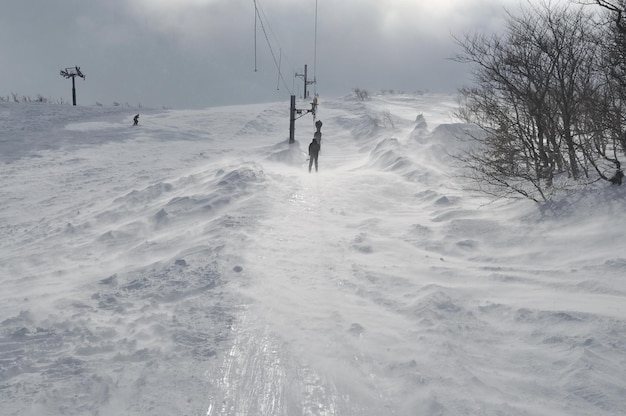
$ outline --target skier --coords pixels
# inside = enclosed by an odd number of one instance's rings
[[[320,145],[319,144],[315,138],[314,137],[311,143],[310,143],[308,151],[309,153],[309,172],[311,172],[312,168],[313,162],[315,163],[315,167],[316,173],[318,170],[318,158],[320,149]]]
[[[315,124],[316,130],[317,130],[314,134],[314,138],[317,142],[320,147],[320,151],[321,149],[322,132],[321,134],[322,121],[321,120],[317,120]]]
[[[314,135],[314,139],[318,144],[320,147],[320,151],[321,149],[321,142],[322,136],[321,132],[315,132]]]
[[[316,111],[318,104],[318,100],[317,96],[315,96],[312,103],[311,104],[311,112],[313,116],[314,120],[315,119]]]
[[[136,114],[133,119],[134,121],[134,122],[133,126],[137,126],[138,125],[139,115],[140,114]]]

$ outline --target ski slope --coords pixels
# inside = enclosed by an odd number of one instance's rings
[[[492,201],[466,191],[461,172],[449,155],[469,145],[466,134],[474,128],[457,122],[454,96],[426,95],[375,95],[367,102],[348,97],[321,99],[318,116],[324,123],[319,173],[308,173],[305,152],[316,128],[310,115],[296,121],[296,143],[288,145],[289,105],[282,103],[167,111],[126,108],[0,103],[0,414],[5,415],[344,415],[348,416],[413,415],[622,415],[626,406],[626,257],[620,242],[626,229],[622,188],[603,185],[542,207],[529,201]],[[141,112],[139,126],[132,128],[132,116]]]

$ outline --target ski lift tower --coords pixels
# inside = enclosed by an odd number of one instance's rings
[[[304,110],[296,108],[296,96],[291,94],[290,117],[290,131],[289,142],[290,144],[295,142],[295,120],[309,113],[311,113],[315,119],[318,102],[317,101],[317,95],[313,100],[311,104],[311,109]],[[308,80],[308,75],[307,66],[305,63],[304,68],[304,74],[300,74],[296,73],[295,77],[303,78],[304,84],[304,93],[303,98],[305,99],[309,98],[307,86],[312,84],[316,84],[316,80]]]
[[[289,142],[290,144],[295,143],[295,121],[300,118],[309,113],[311,113],[315,119],[316,112],[318,103],[316,96],[311,104],[311,109],[296,109],[296,96],[291,94],[290,115],[290,131]]]
[[[316,84],[316,80],[315,79],[311,80],[308,79],[308,69],[306,63],[304,66],[304,73],[302,74],[295,73],[295,77],[301,78],[303,79],[304,87],[304,94],[302,98],[305,99],[309,98],[309,95],[307,86],[309,85]]]
[[[76,106],[76,96],[75,81],[75,77],[78,76],[84,79],[85,79],[85,75],[81,72],[80,67],[76,66],[72,68],[67,68],[63,70],[60,71],[60,74],[67,79],[67,78],[71,78],[72,80],[72,91],[73,105]]]

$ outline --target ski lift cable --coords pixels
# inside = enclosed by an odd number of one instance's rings
[[[279,89],[281,74],[280,66],[282,61],[282,49],[280,49],[279,52],[279,62],[278,75],[277,86],[277,90],[279,90]]]
[[[282,80],[282,83],[292,96],[295,89],[295,78],[298,74],[280,46],[278,39],[273,30],[267,15],[264,10],[259,0],[254,0],[255,14],[255,73],[257,69],[257,42],[256,38],[257,24],[257,19],[261,27],[278,73],[278,86]],[[316,75],[317,69],[317,44],[318,10],[318,1],[316,0],[315,5],[314,50],[313,75],[314,95],[317,95]],[[281,67],[285,60],[294,75],[294,83],[291,90],[283,78]],[[278,61],[270,37],[271,37],[280,50],[280,57]]]
[[[263,18],[274,43],[278,45],[282,50],[281,43],[273,30],[272,26],[268,17],[264,9],[261,5],[259,0],[255,0],[255,4],[256,4],[260,13],[259,17],[262,15]],[[291,68],[295,74],[295,70],[289,61],[286,55],[284,55],[284,59],[288,62],[287,63]]]
[[[317,59],[317,40],[318,18],[318,0],[316,0],[315,5],[315,18],[314,41],[314,63],[313,67],[314,83],[313,82],[314,88],[314,96],[318,95],[317,94],[317,81],[316,77]]]
[[[266,41],[270,50],[271,55],[274,61],[276,68],[279,69],[280,67],[277,61],[276,56],[273,49],[271,45],[271,43],[267,35],[267,32],[263,23],[259,15],[259,22],[260,24],[266,39]],[[288,91],[290,89],[289,88],[283,78],[279,70],[279,77],[283,82]]]
[[[276,58],[276,55],[273,48],[266,29],[262,13],[265,18],[265,22],[268,22],[268,20],[258,0],[254,0],[255,12],[262,29],[272,57],[274,61],[276,67],[278,71],[278,78],[282,81],[284,86],[291,95],[293,94],[290,89],[283,77],[280,69],[280,65]],[[275,39],[276,37],[271,30],[271,26],[267,23],[267,24],[271,32]],[[281,62],[282,60],[282,49],[280,49],[281,53]],[[256,45],[255,47],[255,54],[256,52]]]
[[[257,13],[256,0],[254,0],[255,8],[254,32],[254,72],[257,72],[257,19]]]

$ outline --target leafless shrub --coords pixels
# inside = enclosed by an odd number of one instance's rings
[[[354,88],[353,91],[356,97],[361,101],[366,101],[370,99],[370,95],[368,91],[366,90],[361,89],[357,88]]]

